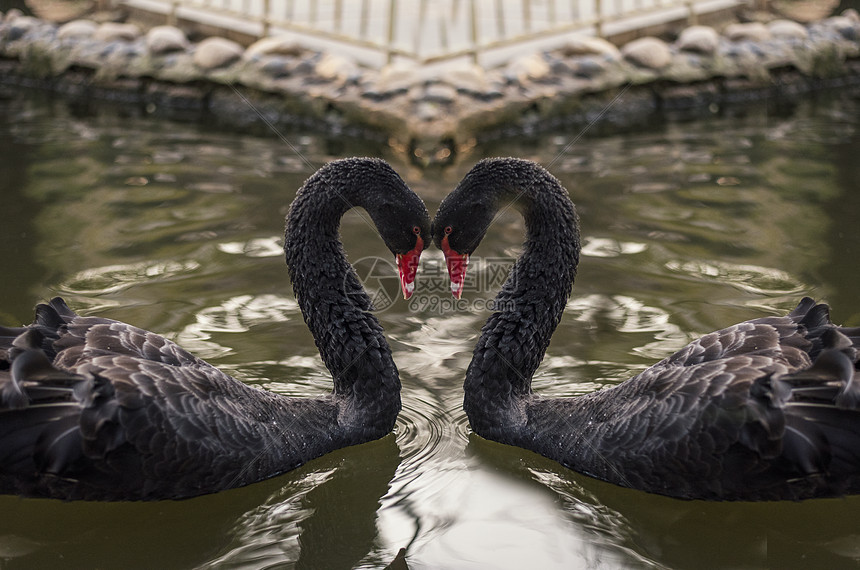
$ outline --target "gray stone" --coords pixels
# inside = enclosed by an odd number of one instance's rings
[[[426,101],[422,101],[415,106],[415,115],[418,120],[426,122],[433,121],[439,116],[440,112],[437,105]]]
[[[250,59],[267,55],[296,56],[300,55],[305,51],[292,38],[282,35],[270,36],[259,40],[252,44],[245,50],[244,57]]]
[[[605,71],[607,65],[605,61],[593,56],[578,58],[573,68],[573,72],[576,77],[587,79],[591,79],[599,75]]]
[[[706,26],[692,26],[682,31],[677,41],[678,48],[685,51],[690,51],[705,54],[712,54],[716,51],[719,44],[719,35],[713,28]]]
[[[618,48],[613,44],[604,39],[596,37],[576,35],[571,38],[559,51],[566,57],[572,57],[584,55],[601,55],[606,56],[612,59],[621,59],[621,54]]]
[[[516,78],[521,84],[525,84],[532,80],[539,80],[545,78],[550,72],[550,64],[538,53],[518,58],[511,62],[506,69],[506,74]]]
[[[291,76],[295,67],[295,63],[293,59],[282,56],[275,55],[273,56],[265,56],[260,59],[260,70],[267,75],[276,79]]]
[[[460,90],[477,93],[484,93],[488,88],[488,84],[486,74],[483,68],[476,64],[464,63],[445,70],[441,75],[442,80],[452,85]]]
[[[23,12],[19,8],[14,8],[7,11],[5,17],[5,22],[11,22],[16,19],[24,16]]]
[[[209,37],[200,42],[197,46],[193,56],[193,60],[194,64],[203,69],[214,69],[230,65],[241,57],[244,51],[241,45],[231,40],[219,37]]]
[[[317,63],[314,70],[316,74],[323,79],[335,81],[344,81],[358,73],[358,66],[348,59],[328,53],[323,55]]]
[[[772,37],[783,39],[796,39],[801,40],[807,38],[809,34],[805,26],[791,20],[782,19],[775,20],[767,24],[767,27],[770,32]]]
[[[105,22],[100,25],[93,35],[93,39],[106,42],[119,41],[132,41],[141,36],[141,30],[137,25],[111,22]]]
[[[98,24],[89,20],[75,20],[65,24],[58,29],[57,33],[57,37],[62,40],[69,39],[76,39],[92,37],[98,28]]]
[[[457,90],[453,86],[442,83],[435,83],[428,86],[424,92],[421,98],[425,100],[440,103],[451,103],[457,98]]]
[[[845,16],[835,16],[822,21],[825,25],[835,30],[846,39],[853,40],[857,39],[860,26],[856,21],[849,17]]]
[[[730,40],[734,42],[746,41],[759,42],[765,41],[771,39],[771,33],[767,27],[763,23],[757,22],[750,22],[748,23],[734,23],[727,26],[724,31],[724,35]]]
[[[621,52],[626,59],[640,66],[653,69],[660,69],[670,65],[672,58],[672,54],[668,45],[660,39],[653,37],[644,37],[630,42],[622,47]]]
[[[9,32],[7,32],[7,40],[12,41],[19,39],[32,30],[42,25],[41,21],[32,17],[14,14],[15,10],[10,10],[7,14],[7,21],[10,25]]]
[[[171,52],[187,50],[190,44],[184,33],[179,29],[173,26],[156,26],[147,33],[146,40],[149,51],[153,54],[158,55]]]
[[[390,93],[404,91],[408,90],[411,85],[417,81],[418,77],[414,65],[401,63],[387,64],[380,70],[378,78],[376,82],[376,90],[380,93]]]

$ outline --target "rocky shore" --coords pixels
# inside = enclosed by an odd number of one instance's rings
[[[655,37],[642,37],[619,47],[592,36],[572,36],[563,48],[523,56],[498,69],[484,69],[469,62],[454,64],[429,75],[417,66],[400,62],[379,70],[363,68],[342,57],[307,49],[284,37],[268,37],[246,47],[225,38],[211,37],[192,43],[181,29],[163,25],[144,30],[133,24],[80,19],[59,25],[11,11],[0,15],[0,85],[49,89],[69,96],[118,101],[155,112],[204,116],[231,126],[263,125],[273,128],[301,125],[385,140],[396,150],[410,155],[418,164],[445,163],[482,140],[538,131],[562,125],[606,123],[623,125],[641,123],[660,113],[713,112],[724,105],[769,97],[795,97],[819,88],[860,84],[860,17],[854,10],[806,24],[784,19],[730,24],[719,30],[698,25],[682,29],[671,43]]]

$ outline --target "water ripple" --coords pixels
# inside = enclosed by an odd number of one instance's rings
[[[402,458],[400,476],[409,481],[419,474],[419,468],[432,458],[445,451],[441,444],[450,425],[450,421],[445,412],[440,412],[437,399],[426,390],[412,387],[403,390],[403,408],[396,421],[395,431]]]
[[[194,314],[195,322],[184,327],[175,337],[174,341],[206,360],[232,353],[233,349],[219,344],[211,340],[212,333],[239,333],[248,331],[253,325],[285,321],[300,312],[295,300],[271,294],[243,295],[233,297],[216,306],[203,308]]]
[[[671,314],[661,307],[651,306],[636,298],[622,295],[611,296],[599,294],[593,294],[571,299],[567,305],[567,309],[576,322],[585,323],[592,328],[597,328],[599,323],[608,321],[617,333],[650,333],[653,339],[645,344],[632,347],[631,352],[647,358],[661,358],[683,347],[690,339],[688,334],[671,321]]]
[[[731,285],[744,291],[760,295],[773,295],[800,294],[807,287],[787,272],[774,268],[745,264],[736,264],[719,261],[701,261],[697,260],[685,261],[674,260],[666,263],[664,267],[673,272],[683,274],[695,279],[709,282],[714,280]]]
[[[192,260],[184,261],[167,261],[152,263],[143,262],[123,265],[111,265],[88,269],[78,272],[61,284],[61,290],[69,293],[81,295],[97,295],[118,292],[130,287],[155,278],[162,280],[193,272],[200,268],[200,264]]]
[[[615,257],[640,253],[647,249],[647,245],[635,242],[623,242],[616,239],[591,237],[584,239],[581,252],[583,256],[598,257]]]
[[[265,257],[277,257],[283,255],[282,237],[278,236],[263,238],[256,238],[245,241],[230,242],[218,244],[218,250],[228,254],[239,255],[243,255],[254,258]]]

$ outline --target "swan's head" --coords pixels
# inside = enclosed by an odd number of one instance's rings
[[[497,169],[501,161],[511,159],[485,159],[476,164],[451,193],[442,201],[433,221],[432,232],[434,243],[443,251],[451,281],[451,293],[459,299],[463,291],[469,257],[482,241],[499,208],[501,196],[499,189],[508,186],[508,182],[500,178]]]
[[[414,290],[420,255],[431,240],[431,224],[428,211],[422,200],[405,183],[402,179],[386,162],[379,159],[351,159],[364,161],[365,171],[369,178],[362,205],[372,218],[382,240],[395,257],[404,298],[409,300]]]
[[[338,228],[344,213],[355,207],[361,207],[369,214],[380,237],[395,257],[404,298],[408,298],[412,295],[420,254],[431,239],[429,214],[423,202],[407,185],[388,163],[378,158],[350,157],[330,162],[315,172],[298,191],[288,214],[284,248],[287,262],[292,271],[297,257],[308,251],[308,243],[337,239]],[[323,255],[332,253],[327,249]]]
[[[429,215],[423,203],[418,198],[418,202],[423,210],[423,214],[417,211],[416,204],[411,204],[407,201],[393,204],[385,208],[389,212],[385,215],[388,222],[382,225],[378,224],[379,233],[386,245],[394,253],[404,299],[409,299],[414,291],[416,277],[421,253],[431,240]]]

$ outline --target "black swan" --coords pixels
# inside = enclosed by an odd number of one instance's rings
[[[532,393],[531,381],[562,315],[573,283],[580,254],[578,219],[573,205],[561,183],[539,165],[519,159],[489,159],[479,162],[441,204],[433,222],[433,240],[445,253],[455,296],[462,291],[466,263],[500,208],[513,204],[523,214],[527,233],[523,251],[495,300],[496,311],[487,320],[466,373],[464,407],[473,430],[482,437],[535,451],[579,472],[623,486],[679,498],[721,500],[775,500],[836,496],[860,492],[860,394],[857,351],[860,331],[832,325],[827,306],[805,297],[788,316],[753,319],[707,335],[618,386],[579,397],[551,399]]]
[[[296,298],[335,386],[331,395],[315,398],[292,398],[249,387],[189,353],[163,337],[117,321],[76,315],[59,297],[37,307],[35,323],[24,328],[0,328],[0,492],[35,497],[95,500],[151,500],[184,498],[250,484],[286,471],[333,450],[379,438],[391,432],[401,406],[399,376],[379,322],[370,312],[371,302],[346,258],[338,235],[341,216],[352,207],[362,207],[369,213],[386,245],[395,255],[405,296],[411,295],[419,255],[430,236],[430,219],[422,201],[383,160],[373,159],[344,159],[328,164],[312,175],[298,192],[287,217],[285,253]]]

